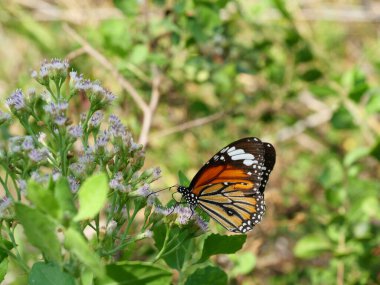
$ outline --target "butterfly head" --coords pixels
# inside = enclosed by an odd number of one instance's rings
[[[179,186],[177,189],[178,192],[182,194],[182,196],[185,200],[190,206],[196,206],[198,203],[198,197],[193,193],[192,192],[190,188],[183,186]]]
[[[185,192],[189,192],[189,191],[188,187],[182,186],[178,186],[177,191],[182,194],[187,193]]]

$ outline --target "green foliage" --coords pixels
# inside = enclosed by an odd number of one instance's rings
[[[231,276],[235,277],[241,275],[249,274],[254,268],[256,264],[256,257],[253,253],[249,252],[241,252],[243,253],[232,255],[230,256],[231,260],[233,263],[233,268],[231,272]]]
[[[125,274],[137,282],[174,283],[168,272],[176,271],[179,285],[209,282],[260,284],[378,284],[380,200],[378,177],[380,172],[380,133],[379,118],[380,46],[373,23],[334,20],[334,24],[317,18],[310,21],[302,9],[317,10],[328,4],[309,1],[300,5],[287,1],[231,1],[155,0],[149,1],[78,2],[75,8],[88,12],[67,20],[76,22],[74,33],[54,14],[48,16],[39,7],[17,1],[0,2],[1,26],[0,32],[1,48],[0,84],[4,100],[17,85],[28,91],[31,82],[24,72],[43,58],[70,56],[72,66],[92,78],[98,78],[120,95],[108,110],[110,103],[94,82],[85,90],[76,88],[77,76],[56,68],[48,79],[38,72],[36,79],[42,84],[22,95],[27,108],[17,109],[15,100],[8,105],[12,115],[0,111],[0,178],[2,196],[8,197],[0,202],[0,277],[9,283],[22,284],[35,266],[44,266],[46,270],[74,278],[77,284],[117,284]],[[278,157],[265,194],[267,211],[263,222],[247,237],[245,251],[234,253],[242,247],[246,237],[204,234],[194,218],[185,224],[181,223],[188,213],[174,201],[160,203],[149,187],[160,175],[157,171],[141,170],[146,157],[147,165],[159,165],[164,170],[160,184],[151,188],[161,189],[174,184],[189,185],[189,179],[216,150],[235,139],[252,135],[264,138],[275,145]],[[118,116],[129,129],[122,134],[110,135],[112,120],[102,120],[98,126],[91,121],[99,110],[102,117]],[[50,5],[66,15],[73,15],[71,8],[59,1]],[[82,187],[101,172],[103,186]],[[145,151],[131,139],[133,134],[146,139]],[[65,103],[59,113],[49,112],[49,103]],[[136,95],[155,111],[151,114],[133,99]],[[69,127],[82,127],[82,135],[70,136]],[[196,217],[209,218],[197,208]],[[158,195],[166,200],[171,195],[163,191]],[[219,231],[210,221],[210,233]],[[108,139],[106,147],[95,144]],[[21,93],[14,92],[13,100]]]
[[[78,192],[79,204],[79,210],[77,214],[74,218],[74,221],[78,221],[86,219],[90,219],[97,215],[104,206],[107,199],[108,188],[108,184],[107,177],[104,173],[99,173],[101,174],[94,175],[90,178],[86,180],[80,188]]]
[[[211,234],[205,240],[201,258],[200,258],[199,262],[203,262],[207,260],[211,256],[217,254],[227,254],[234,253],[242,248],[246,240],[247,236],[245,235],[225,236],[217,234]]]
[[[58,202],[55,198],[53,192],[49,189],[45,189],[43,186],[32,180],[28,182],[27,190],[28,188],[28,198],[38,209],[52,217],[56,219],[60,217]]]
[[[93,252],[85,238],[79,232],[72,228],[68,228],[64,233],[65,237],[64,242],[65,247],[71,251],[83,264],[93,271],[94,275],[101,277],[105,276],[104,275],[104,269],[100,259],[95,252]]]
[[[182,171],[179,171],[178,174],[180,186],[181,185],[188,187],[190,185],[190,181],[189,180]]]
[[[0,265],[0,281],[1,283],[4,279],[8,269],[8,259],[5,258],[1,260]]]
[[[186,285],[194,285],[198,284],[213,285],[226,285],[228,280],[228,278],[225,272],[218,267],[211,266],[207,266],[207,267],[197,269],[194,273],[190,275],[185,284]]]
[[[133,285],[144,285],[142,284],[151,285],[170,284],[171,278],[172,280],[171,272],[165,269],[150,263],[138,262],[120,262],[115,264],[111,264],[106,267],[107,272],[108,280],[103,280],[96,283],[98,285],[114,284]]]
[[[31,244],[35,246],[40,249],[47,258],[47,260],[52,261],[61,262],[60,244],[56,234],[56,229],[57,225],[51,217],[47,216],[43,213],[37,209],[35,209],[20,203],[16,203],[15,206],[16,216],[20,222],[23,226],[26,235]]]
[[[169,229],[163,224],[157,225],[154,229],[154,236],[155,244],[156,248],[160,250],[164,250],[162,256],[165,261],[171,268],[179,270],[183,267],[186,257],[189,253],[190,244],[191,240],[191,234],[188,230],[184,230],[178,227],[174,227]]]
[[[71,219],[74,214],[75,214],[77,210],[73,201],[69,183],[68,183],[67,179],[63,178],[59,178],[56,182],[55,184],[54,193],[55,198],[58,204],[58,208],[62,211],[64,219]]]
[[[56,265],[40,262],[34,264],[30,272],[29,277],[29,285],[35,284],[58,285],[75,285],[75,279],[67,273],[61,271],[60,267]]]
[[[294,249],[294,252],[297,257],[304,258],[312,258],[320,256],[322,254],[327,251],[331,250],[331,245],[328,240],[323,236],[309,235],[304,237],[298,241]]]

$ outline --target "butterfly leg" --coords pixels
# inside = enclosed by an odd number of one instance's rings
[[[192,218],[195,212],[193,207],[191,206],[190,205],[191,213],[190,220]]]

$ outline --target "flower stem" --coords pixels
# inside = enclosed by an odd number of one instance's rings
[[[164,242],[162,247],[160,251],[157,255],[153,261],[154,262],[158,261],[162,256],[166,250],[168,242],[170,235],[171,228],[167,223],[166,226],[166,233]]]
[[[22,258],[18,250],[16,241],[15,240],[13,231],[12,231],[10,223],[6,223],[6,230],[16,252],[15,256],[14,254],[11,255],[20,266],[25,272],[29,272],[29,268],[25,263]]]

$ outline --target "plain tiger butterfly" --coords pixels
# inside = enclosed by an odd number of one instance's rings
[[[266,208],[264,198],[264,191],[271,172],[275,164],[276,157],[276,153],[272,144],[262,141],[255,137],[251,137],[238,140],[226,146],[213,156],[198,172],[192,180],[189,187],[179,186],[177,190],[191,207],[194,208],[198,206],[229,231],[244,233],[253,229],[253,227],[262,220]]]

